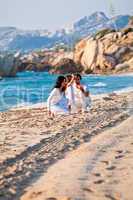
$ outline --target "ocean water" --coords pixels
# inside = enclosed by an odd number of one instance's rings
[[[48,96],[54,85],[57,75],[51,75],[45,72],[23,72],[17,74],[17,77],[13,78],[3,78],[0,82],[0,111],[4,111],[10,109],[10,108],[25,105],[29,105],[39,103],[46,102]],[[82,82],[87,85],[88,85],[90,91],[92,95],[124,91],[133,91],[133,75],[128,74],[130,75],[115,75],[109,76],[91,75],[87,75],[83,76]]]

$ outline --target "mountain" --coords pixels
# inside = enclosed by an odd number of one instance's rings
[[[91,15],[87,17],[86,15],[84,18],[82,18],[73,25],[74,27],[74,31],[78,33],[81,37],[84,37],[88,35],[88,34],[92,34],[94,32],[98,29],[99,29],[99,25],[100,26],[104,27],[109,20],[103,12],[96,12]]]
[[[52,33],[47,30],[23,31],[25,30],[18,29],[14,27],[0,27],[0,51],[14,51],[18,50],[25,51],[31,51],[36,49],[47,48],[51,48],[58,45],[64,45],[68,46],[72,48],[74,43],[83,38],[94,34],[98,31],[105,28],[112,28],[117,29],[124,28],[128,24],[130,16],[128,15],[121,15],[114,17],[110,19],[102,12],[96,12],[89,16],[86,16],[74,23],[72,29],[66,29],[66,28],[58,30]]]

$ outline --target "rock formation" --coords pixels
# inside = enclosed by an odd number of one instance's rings
[[[16,76],[17,70],[17,57],[15,58],[13,54],[1,54],[0,57],[0,76],[3,77],[12,77]]]
[[[48,63],[40,63],[26,62],[21,62],[18,66],[18,71],[20,72],[24,71],[28,71],[43,72],[47,72],[53,67]]]
[[[26,55],[22,55],[19,60],[19,62],[16,62],[17,59],[12,55],[8,54],[0,57],[0,76],[15,76],[18,69],[19,72],[26,70],[31,71],[35,71],[39,72],[44,71],[52,73],[56,73],[60,74],[80,72],[85,73],[96,73],[100,74],[104,73],[106,74],[133,71],[133,28],[130,22],[130,25],[118,32],[114,30],[106,29],[100,31],[92,37],[88,37],[83,39],[77,43],[75,47],[74,52],[68,52],[61,49],[59,51],[55,51],[33,52]]]
[[[71,73],[81,72],[82,71],[82,67],[79,65],[75,64],[73,60],[68,58],[62,58],[57,64],[56,62],[56,66],[55,64],[52,70],[50,70],[50,73],[62,74]]]
[[[80,41],[75,47],[74,57],[74,61],[79,64],[83,66],[84,72],[89,73],[106,73],[115,71],[115,67],[119,64],[123,63],[129,60],[133,57],[133,30],[131,27],[127,27],[129,28],[124,29],[120,32],[111,31],[103,30],[101,31],[93,37],[90,37]]]
[[[64,51],[56,52],[52,52],[48,51],[50,52],[44,52],[40,54],[39,53],[34,55],[35,54],[29,55],[28,54],[26,58],[21,58],[18,66],[18,70],[19,72],[24,71],[30,71],[41,72],[43,71],[48,72],[48,71],[52,72],[56,71],[58,67],[60,67],[61,64],[63,67],[63,62],[66,62],[66,59],[69,66],[72,61],[70,61],[73,57],[73,53],[71,52],[62,52]],[[75,66],[75,64],[73,61],[73,65]],[[64,71],[66,70],[65,68]],[[72,67],[73,69],[73,66]]]
[[[129,71],[127,72],[133,71],[133,56],[130,60],[125,62],[121,64],[119,64],[115,67],[115,71],[116,73],[119,72],[124,72]]]

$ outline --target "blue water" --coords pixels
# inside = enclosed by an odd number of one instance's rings
[[[0,81],[0,111],[4,111],[9,109],[18,105],[33,104],[42,102],[46,102],[49,93],[53,87],[54,83],[56,79],[57,75],[50,75],[47,73],[39,72],[41,73],[33,72],[25,72],[21,73],[18,73],[16,78],[5,78]],[[97,94],[110,93],[115,91],[124,90],[133,90],[133,76],[128,75],[124,76],[104,76],[88,75],[84,75],[83,78],[82,82],[88,85],[89,89],[92,94]]]

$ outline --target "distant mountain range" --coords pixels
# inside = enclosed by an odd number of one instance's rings
[[[78,40],[93,34],[102,29],[107,28],[119,29],[124,28],[128,24],[130,17],[129,15],[119,15],[115,17],[109,19],[103,12],[96,12],[89,16],[86,16],[82,18],[73,24],[73,27],[70,29],[66,28],[57,30],[56,31],[52,33],[47,30],[40,30],[26,31],[18,29],[14,27],[0,27],[0,51],[9,51],[13,50],[14,51],[18,50],[25,51],[31,51],[37,49],[47,48],[51,48],[57,45],[66,45],[70,47]]]

